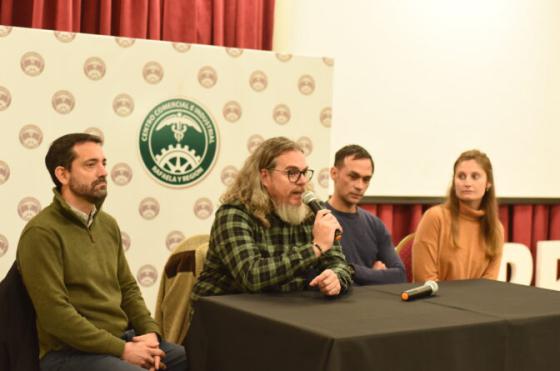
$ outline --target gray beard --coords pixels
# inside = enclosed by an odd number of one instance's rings
[[[276,214],[280,217],[280,219],[289,224],[295,225],[299,225],[310,215],[311,211],[307,205],[303,204],[296,206],[285,204],[281,204],[279,205],[275,205],[275,210]]]

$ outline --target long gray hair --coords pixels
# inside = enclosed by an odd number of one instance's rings
[[[274,206],[268,193],[261,182],[260,173],[261,169],[273,169],[276,165],[276,158],[285,152],[294,151],[304,152],[299,144],[285,137],[274,137],[265,141],[248,157],[233,183],[228,188],[225,193],[221,196],[220,201],[224,204],[231,203],[237,201],[241,202],[265,227],[269,227],[270,223],[266,216],[273,211]]]

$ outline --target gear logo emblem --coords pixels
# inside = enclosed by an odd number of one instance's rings
[[[94,135],[98,137],[103,141],[104,141],[104,133],[99,128],[95,127],[90,127],[86,129],[85,130],[84,132],[89,134]]]
[[[237,121],[241,118],[242,114],[242,109],[239,103],[235,101],[230,101],[225,104],[225,105],[223,109],[223,115],[225,119],[229,122],[233,123]]]
[[[242,55],[243,53],[243,49],[235,48],[226,48],[226,51],[228,55],[234,58],[236,58]]]
[[[286,53],[276,53],[276,57],[279,61],[283,62],[287,62],[291,60],[292,56],[292,54]]]
[[[56,112],[63,114],[67,114],[71,112],[75,106],[76,102],[74,97],[72,93],[68,91],[64,90],[59,90],[53,95],[52,100],[52,105]]]
[[[182,242],[185,238],[185,236],[182,232],[178,231],[172,231],[167,235],[166,240],[166,246],[169,251],[173,251],[178,244]]]
[[[252,89],[257,92],[261,92],[262,91],[267,87],[268,83],[268,79],[265,73],[259,70],[255,71],[251,74],[249,82]]]
[[[305,95],[310,95],[314,92],[315,88],[315,82],[312,76],[308,75],[305,75],[301,76],[298,82],[298,88],[301,93]]]
[[[332,111],[331,107],[325,107],[320,113],[320,121],[323,126],[329,128],[331,127],[332,119]]]
[[[4,255],[7,251],[9,246],[9,243],[7,239],[4,235],[0,234],[0,257]]]
[[[218,78],[215,69],[210,66],[204,66],[199,70],[198,75],[198,80],[201,86],[208,89],[213,87],[216,83]]]
[[[308,137],[305,136],[298,139],[297,142],[303,150],[305,156],[309,156],[312,153],[313,149],[313,145],[312,140]]]
[[[247,147],[248,151],[252,154],[264,141],[265,139],[261,136],[257,134],[255,134],[250,137],[247,142]]]
[[[61,42],[66,43],[73,41],[76,36],[77,35],[73,32],[59,31],[54,31],[54,34],[57,39]]]
[[[319,185],[324,188],[328,188],[329,179],[330,177],[329,169],[328,168],[324,168],[320,170],[317,180]]]
[[[11,102],[11,95],[9,90],[2,86],[0,86],[0,111],[2,111],[8,108]]]
[[[127,252],[129,249],[131,245],[131,239],[128,233],[123,231],[121,231],[121,244],[124,251]]]
[[[35,52],[27,52],[21,57],[20,66],[24,73],[30,76],[35,76],[40,75],[43,71],[45,66],[45,62],[42,56]]]
[[[158,216],[160,209],[160,204],[154,197],[148,197],[143,199],[140,203],[138,211],[143,218],[147,220],[151,220]]]
[[[322,58],[324,63],[324,64],[330,67],[334,66],[334,59],[329,57],[324,57]]]
[[[105,76],[106,70],[106,64],[101,58],[97,57],[89,57],[84,63],[83,69],[86,76],[90,79],[94,81],[101,80]]]
[[[36,198],[32,197],[24,197],[18,204],[17,208],[18,214],[25,222],[30,220],[41,211],[41,204]]]
[[[7,163],[3,161],[0,160],[0,185],[1,185],[6,182],[7,182],[10,176],[10,169]]]
[[[135,39],[126,37],[115,37],[115,40],[118,45],[122,48],[126,48],[130,47],[135,43]]]
[[[175,188],[182,188],[191,186],[202,180],[211,170],[217,158],[219,145],[219,135],[215,121],[208,111],[199,104],[186,99],[176,98],[159,103],[146,116],[140,129],[139,138],[140,155],[147,170],[154,179],[163,184]]]
[[[203,197],[203,198],[198,199],[195,203],[193,210],[195,216],[200,219],[206,219],[211,216],[213,212],[213,208],[211,200],[207,198]]]
[[[131,181],[133,174],[131,167],[126,163],[121,162],[116,164],[111,171],[111,178],[117,185],[122,186],[127,185]]]
[[[162,79],[164,75],[164,71],[162,65],[155,61],[151,61],[146,63],[143,69],[143,76],[145,81],[150,84],[155,84],[159,83]]]
[[[38,126],[31,124],[25,126],[20,130],[19,137],[20,143],[25,147],[29,149],[33,149],[38,147],[42,142],[43,138],[43,134],[41,130]]]
[[[236,167],[230,165],[225,167],[224,167],[221,173],[221,178],[222,182],[225,186],[229,186],[234,183],[239,171],[238,171]]]
[[[138,271],[137,276],[137,280],[141,286],[145,287],[149,287],[153,285],[154,285],[157,280],[158,274],[157,270],[153,265],[147,264],[148,265],[143,265]]]
[[[0,25],[0,37],[4,37],[8,36],[11,32],[13,27],[9,26]]]
[[[187,43],[179,42],[174,42],[172,45],[175,50],[181,53],[184,53],[190,50],[191,48],[191,44]]]
[[[273,118],[276,123],[280,125],[284,125],[288,123],[289,122],[291,117],[291,113],[290,109],[287,105],[283,104],[278,104],[280,105],[275,106],[273,112]]]

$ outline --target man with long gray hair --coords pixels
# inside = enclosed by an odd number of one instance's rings
[[[203,296],[249,292],[285,292],[316,288],[327,296],[335,296],[345,291],[351,284],[351,269],[346,263],[339,244],[334,242],[335,229],[341,228],[336,219],[329,210],[320,210],[315,217],[302,201],[302,194],[310,187],[309,183],[314,171],[308,168],[302,149],[298,144],[284,137],[274,137],[262,143],[246,161],[235,181],[221,198],[222,205],[218,210],[212,227],[207,258],[204,269],[193,290],[193,299]]]

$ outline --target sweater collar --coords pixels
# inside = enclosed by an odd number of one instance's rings
[[[459,206],[460,215],[466,219],[478,221],[479,220],[485,215],[485,211],[484,210],[480,210],[474,209],[465,204],[461,202],[460,201]]]
[[[93,206],[95,207],[89,215],[77,210],[73,207],[64,199],[59,191],[55,188],[53,188],[53,192],[54,196],[53,199],[53,203],[66,215],[74,220],[79,222],[85,226],[89,228],[95,219],[99,212],[102,204],[102,202]]]
[[[359,214],[358,209],[358,207],[355,212],[346,212],[335,209],[329,202],[326,202],[326,207],[334,213],[343,217],[350,218],[358,218]]]
[[[97,209],[95,205],[93,205],[93,207],[92,211],[88,214],[76,208],[72,205],[68,204],[71,210],[89,227],[93,222],[93,218],[97,211]]]

